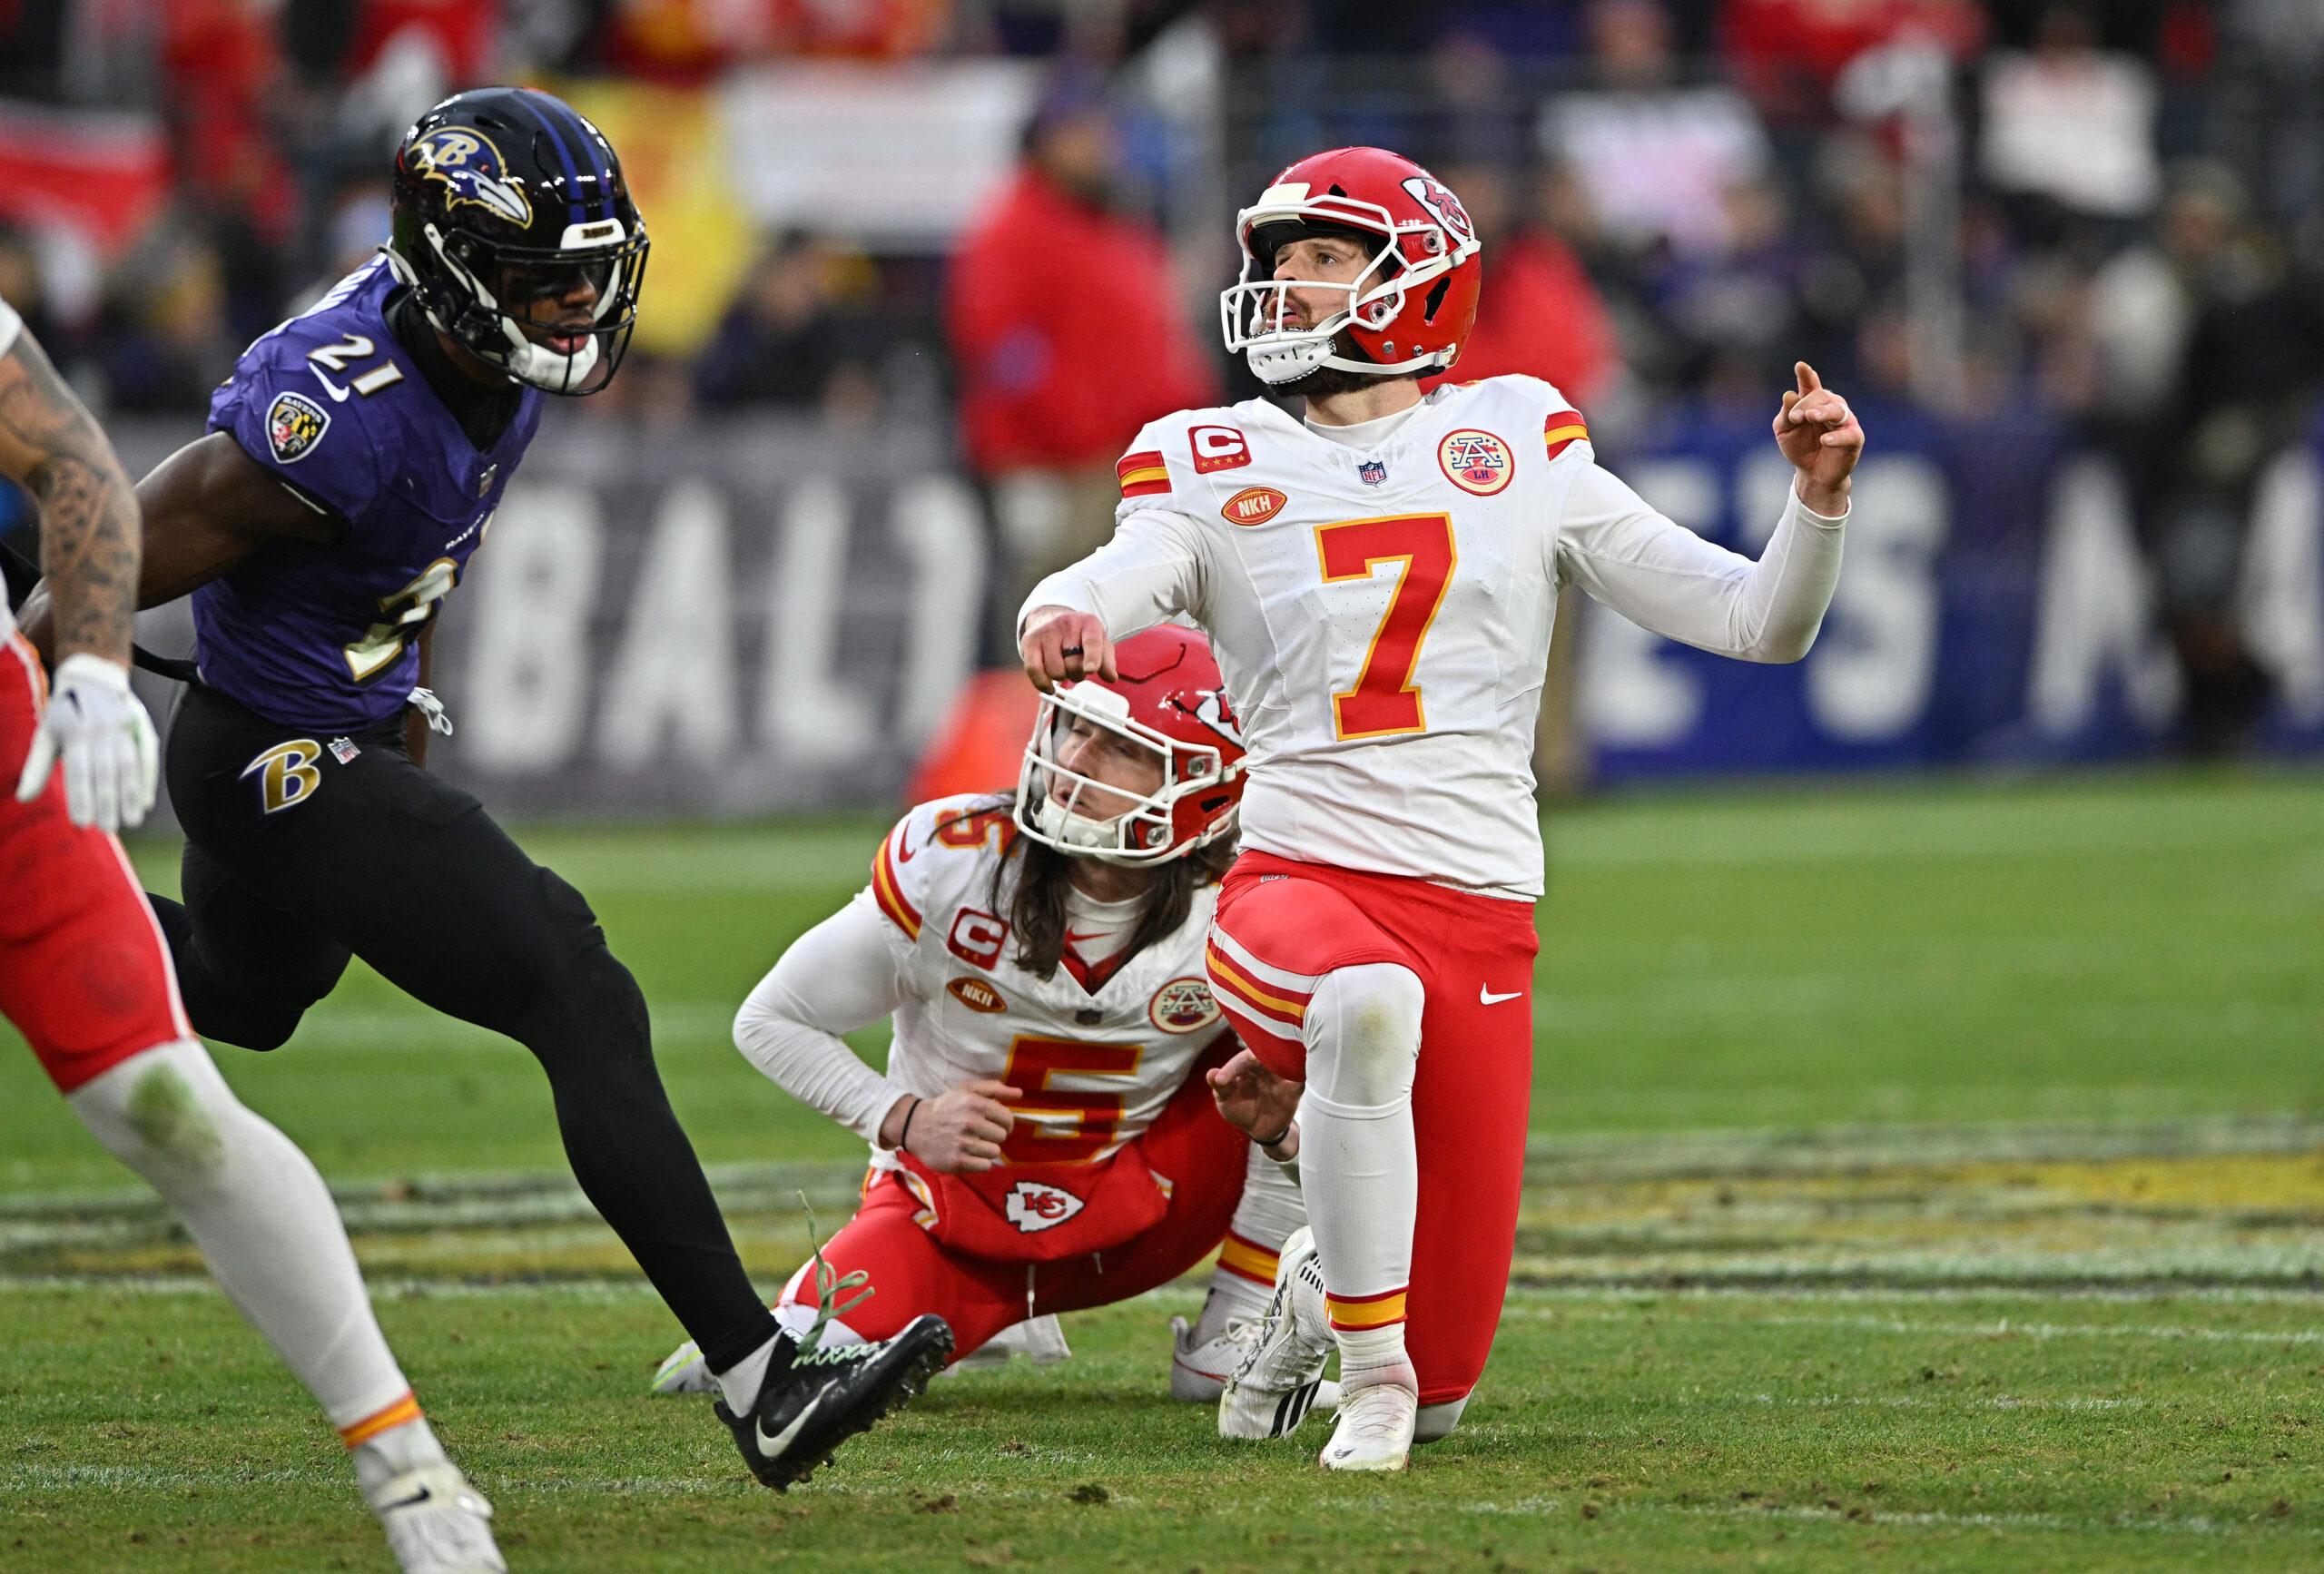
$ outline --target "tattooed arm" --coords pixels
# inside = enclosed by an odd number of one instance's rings
[[[140,563],[139,511],[125,476],[100,429],[11,312],[5,327],[11,340],[0,350],[0,471],[28,487],[41,509],[44,583],[53,595],[52,647],[57,658],[48,701],[25,755],[15,794],[21,803],[58,796],[71,822],[107,833],[140,823],[154,798],[159,753],[152,722],[129,685],[128,663]]]
[[[131,485],[102,431],[27,332],[18,331],[13,348],[0,358],[0,472],[26,487],[37,502],[41,521],[43,566],[51,604],[49,653],[58,661],[81,654],[127,665],[140,564],[139,514]]]

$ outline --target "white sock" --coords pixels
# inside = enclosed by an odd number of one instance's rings
[[[770,1337],[734,1366],[714,1375],[728,1409],[739,1416],[747,1413],[757,1400],[770,1365],[776,1341]],[[781,1319],[783,1310],[778,1307],[776,1314]]]
[[[785,1301],[773,1309],[778,1323],[798,1339],[803,1339],[814,1322],[819,1309],[813,1304]],[[864,1343],[865,1339],[841,1319],[833,1318],[825,1323],[818,1343],[835,1346]]]
[[[1244,1190],[1209,1282],[1209,1294],[1192,1336],[1196,1345],[1216,1337],[1230,1321],[1253,1319],[1262,1314],[1272,1293],[1279,1253],[1286,1237],[1307,1222],[1299,1187],[1288,1173],[1252,1145]]]
[[[429,1465],[448,1462],[443,1449],[424,1417],[419,1417],[380,1432],[351,1450],[359,1487],[369,1500],[376,1496],[381,1487],[401,1474]]]
[[[728,1371],[714,1374],[729,1409],[741,1415],[755,1402],[770,1365],[776,1341],[770,1339]],[[797,1340],[803,1340],[813,1323],[818,1310],[815,1304],[786,1300],[771,1308],[779,1326]],[[835,1345],[863,1343],[862,1337],[837,1318],[826,1323],[818,1343]],[[784,1294],[794,1293],[802,1279],[796,1275]]]
[[[153,1185],[180,1217],[232,1303],[261,1333],[343,1432],[409,1404],[409,1386],[379,1329],[341,1221],[320,1176],[306,1156],[280,1130],[239,1102],[200,1046],[182,1039],[158,1047],[113,1067],[66,1096],[69,1106],[106,1148]]]
[[[1426,994],[1416,974],[1395,964],[1367,964],[1333,970],[1317,984],[1304,1018],[1308,1079],[1301,1110],[1301,1187],[1315,1236],[1340,1355],[1344,1387],[1389,1381],[1416,1387],[1404,1346],[1403,1304],[1410,1276],[1419,1171],[1410,1103]]]

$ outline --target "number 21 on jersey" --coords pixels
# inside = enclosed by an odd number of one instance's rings
[[[1397,565],[1388,605],[1370,640],[1353,686],[1332,695],[1335,737],[1344,741],[1415,733],[1427,730],[1422,692],[1415,673],[1421,652],[1458,561],[1450,516],[1442,513],[1361,519],[1315,526],[1315,535],[1324,583],[1371,579],[1379,564]]]

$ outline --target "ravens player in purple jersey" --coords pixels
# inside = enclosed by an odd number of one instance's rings
[[[163,462],[137,488],[147,528],[140,605],[193,595],[196,673],[167,743],[167,782],[185,834],[182,905],[155,897],[192,1024],[202,1036],[260,1050],[280,1047],[356,954],[422,1002],[522,1041],[545,1067],[575,1176],[719,1374],[724,1419],[758,1479],[778,1489],[800,1479],[921,1384],[951,1347],[949,1327],[925,1316],[878,1345],[823,1345],[783,1333],[750,1282],[656,1071],[644,999],[576,890],[526,856],[473,799],[423,770],[430,728],[450,730],[427,684],[429,636],[538,425],[543,395],[597,392],[617,371],[635,318],[648,242],[612,147],[596,129],[553,95],[490,87],[448,98],[413,125],[395,158],[391,243],[316,304],[253,343],[212,401],[209,434]],[[35,605],[25,625],[38,644],[46,618]]]

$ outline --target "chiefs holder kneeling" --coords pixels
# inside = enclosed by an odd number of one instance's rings
[[[734,1033],[742,1053],[787,1091],[873,1144],[860,1211],[786,1286],[777,1313],[812,1345],[879,1339],[924,1313],[940,1313],[956,1333],[956,1360],[1017,1349],[1039,1358],[1065,1353],[1049,1315],[1120,1301],[1179,1277],[1220,1248],[1208,1300],[1196,1325],[1174,1324],[1173,1395],[1206,1403],[1250,1348],[1285,1238],[1305,1223],[1294,1177],[1295,1087],[1270,1077],[1238,1049],[1205,979],[1204,950],[1243,788],[1241,731],[1204,637],[1167,625],[1121,643],[1110,671],[1060,689],[1043,703],[1015,794],[938,800],[910,811],[878,849],[869,886],[788,949],[741,1008]],[[859,1059],[839,1036],[892,1015],[895,1038],[884,1075]],[[661,1392],[699,1389],[701,1365],[688,1345],[665,1361],[654,1383]]]

